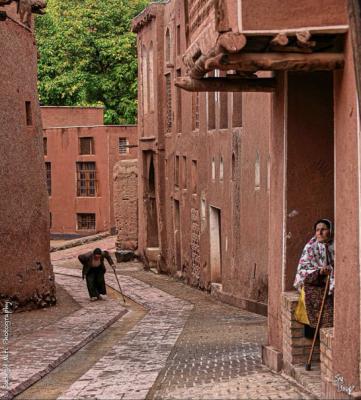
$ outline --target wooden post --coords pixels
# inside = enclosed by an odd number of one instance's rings
[[[348,10],[350,27],[352,43],[355,72],[359,105],[359,110],[360,118],[361,120],[361,0],[348,0]]]
[[[344,57],[343,53],[315,53],[309,54],[287,53],[240,53],[238,54],[221,54],[209,59],[205,62],[205,70],[219,69],[222,70],[236,70],[256,72],[261,70],[276,71],[286,70],[301,71],[313,71],[332,70],[344,67]]]
[[[180,77],[175,80],[175,86],[191,92],[273,92],[276,86],[276,82],[275,78],[240,78],[228,77],[214,78],[214,77],[199,79],[194,79],[187,77]]]

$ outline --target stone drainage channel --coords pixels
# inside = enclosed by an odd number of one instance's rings
[[[138,399],[145,398],[159,375],[193,308],[188,302],[176,298],[134,278],[118,275],[124,293],[128,300],[126,307],[128,311],[119,320],[114,322],[74,354],[63,359],[61,363],[57,363],[55,368],[50,368],[47,360],[43,361],[42,369],[32,381],[25,382],[25,374],[30,372],[28,368],[20,363],[15,367],[19,372],[16,384],[18,389],[22,385],[22,391],[16,399],[47,399],[51,398],[66,399],[94,398],[99,399]],[[56,280],[66,287],[71,289],[71,282],[80,281],[82,271],[55,266]],[[115,277],[109,276],[106,283],[111,287],[108,301],[95,303],[105,305],[121,299]],[[88,317],[88,327],[92,326],[92,316],[88,309],[83,315]],[[45,349],[50,343],[46,343],[46,335],[42,344]],[[11,398],[14,396],[5,395],[0,398]],[[15,388],[14,393],[21,391]],[[41,341],[41,332],[38,337]]]

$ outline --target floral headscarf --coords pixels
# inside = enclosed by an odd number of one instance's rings
[[[295,279],[294,286],[297,290],[301,289],[307,276],[319,270],[329,264],[332,268],[330,279],[330,291],[334,290],[334,244],[333,239],[326,243],[318,242],[315,235],[305,246],[299,262]],[[316,227],[318,223],[327,221],[332,236],[332,223],[328,220],[320,220],[316,222],[315,227]]]

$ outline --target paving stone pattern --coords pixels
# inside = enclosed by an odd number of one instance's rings
[[[191,304],[131,277],[119,276],[124,294],[150,311],[134,328],[129,331],[123,344],[115,345],[110,353],[101,359],[85,374],[66,391],[59,399],[82,399],[86,398],[107,399],[144,399],[156,380],[161,370],[165,367],[167,359],[175,344],[193,308]],[[55,272],[80,274],[80,270],[70,271],[66,268],[55,267]],[[114,288],[118,287],[114,276],[110,275],[107,278],[107,284]]]
[[[45,328],[19,338],[10,339],[8,346],[9,352],[9,365],[10,377],[8,389],[0,388],[0,399],[6,399],[11,398],[25,389],[38,380],[103,331],[126,313],[126,309],[120,306],[118,301],[112,300],[105,301],[89,302],[87,291],[80,279],[66,276],[56,275],[56,282],[65,287],[81,307],[81,309]],[[0,369],[0,381],[5,383],[5,368]]]
[[[261,364],[261,344],[266,342],[266,318],[216,301],[208,294],[187,286],[182,283],[164,275],[158,275],[143,271],[138,267],[130,268],[119,266],[123,273],[141,280],[192,303],[194,307],[180,337],[173,349],[165,367],[160,374],[147,399],[303,399],[312,398],[292,381],[270,371]]]

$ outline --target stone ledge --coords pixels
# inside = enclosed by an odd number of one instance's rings
[[[254,300],[237,297],[223,291],[221,284],[211,283],[211,295],[216,298],[216,299],[225,303],[245,310],[251,312],[267,317],[268,313],[268,309],[267,304],[259,302],[254,301]]]
[[[272,371],[279,372],[282,370],[283,364],[282,353],[275,349],[274,347],[270,346],[262,346],[262,363],[272,370]]]

